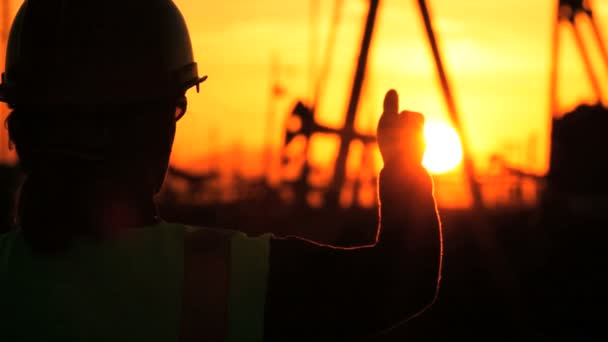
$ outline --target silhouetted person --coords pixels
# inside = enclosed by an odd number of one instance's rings
[[[0,341],[287,341],[352,340],[378,333],[426,308],[436,297],[440,270],[441,235],[429,176],[421,166],[423,115],[398,111],[397,92],[388,91],[378,129],[379,146],[385,162],[379,181],[380,224],[375,241],[366,246],[339,249],[295,238],[279,238],[268,235],[252,238],[237,232],[190,227],[160,219],[153,199],[163,183],[178,119],[186,112],[186,89],[201,84],[183,17],[170,0],[43,0],[23,3],[11,31],[0,98],[12,108],[7,127],[26,177],[20,193],[15,229],[0,237]]]

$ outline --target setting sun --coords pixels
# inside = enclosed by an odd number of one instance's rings
[[[430,172],[436,174],[444,173],[453,169],[459,165],[462,159],[462,150],[459,137],[455,129],[446,123],[436,121],[432,121],[425,124],[424,132],[426,143],[427,144],[423,160],[423,166]]]

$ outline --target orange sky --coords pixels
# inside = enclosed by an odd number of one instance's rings
[[[244,152],[263,146],[265,121],[270,109],[271,61],[274,55],[279,64],[280,79],[287,92],[276,104],[276,121],[272,131],[276,145],[280,142],[284,118],[298,99],[311,100],[310,35],[310,0],[232,0],[216,1],[176,0],[189,25],[199,69],[210,76],[199,94],[191,93],[189,113],[179,124],[173,159],[174,164],[196,170],[203,170],[207,167],[202,161],[209,151],[230,151],[239,146]],[[549,62],[551,31],[557,0],[472,0],[466,1],[428,0],[453,88],[477,163],[482,169],[492,153],[508,153],[507,158],[533,172],[544,172],[547,166]],[[382,0],[365,88],[358,118],[358,127],[367,130],[374,126],[380,113],[383,94],[389,88],[399,89],[402,107],[423,112],[429,119],[447,119],[415,0]],[[345,0],[337,47],[325,92],[319,105],[319,118],[323,123],[339,126],[343,119],[350,91],[353,70],[367,4],[366,0]],[[563,30],[562,68],[560,74],[560,105],[563,112],[580,102],[594,99],[568,30]],[[334,2],[317,0],[319,4],[319,32],[323,43]],[[601,27],[608,20],[608,4],[595,1],[596,16]],[[260,170],[261,153],[244,153],[245,164]],[[333,155],[319,153],[316,159],[331,160]],[[320,60],[324,46],[318,46],[315,54]],[[605,70],[599,68],[602,79],[606,84]],[[20,1],[13,1],[13,11]]]
[[[491,153],[507,153],[512,160],[535,172],[544,172],[547,166],[548,112],[548,80],[551,30],[556,0],[457,1],[447,0],[428,0],[455,94],[478,163],[482,168]],[[191,166],[193,160],[207,151],[209,130],[216,130],[213,149],[239,144],[243,146],[261,145],[264,140],[264,124],[269,108],[270,67],[273,56],[280,61],[280,79],[288,92],[277,105],[278,121],[273,129],[279,143],[283,119],[297,99],[311,100],[310,53],[310,0],[292,1],[271,0],[207,2],[181,0],[176,2],[184,13],[189,24],[201,70],[211,76],[201,94],[191,96],[191,113],[181,124],[174,157],[174,163]],[[415,1],[383,0],[381,4],[365,90],[359,114],[358,128],[371,129],[380,113],[380,106],[384,92],[393,87],[400,91],[402,107],[423,112],[428,118],[447,119]],[[338,126],[342,122],[350,90],[353,70],[367,4],[365,0],[345,1],[337,48],[325,93],[319,106],[319,119],[325,123]],[[560,104],[563,112],[582,101],[594,100],[569,31],[565,27],[563,33],[562,65],[560,75]],[[334,1],[320,1],[320,33],[326,34]],[[597,3],[596,15],[601,26],[608,17],[608,6]],[[320,46],[316,55],[319,60],[324,48]]]

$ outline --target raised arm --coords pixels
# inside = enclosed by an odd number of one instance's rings
[[[397,93],[391,90],[386,96],[384,110],[378,129],[378,140],[385,164],[379,178],[380,222],[375,243],[357,248],[344,248],[321,245],[295,238],[271,240],[270,265],[265,312],[265,336],[267,341],[298,340],[350,340],[381,333],[414,317],[433,303],[439,286],[441,266],[441,231],[433,197],[431,178],[421,165],[424,144],[422,138],[423,116],[417,113],[405,112],[398,113]]]

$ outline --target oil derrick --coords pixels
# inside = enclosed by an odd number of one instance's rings
[[[587,48],[583,42],[576,18],[580,16],[587,16],[593,30],[593,34],[603,60],[604,65],[608,67],[608,55],[590,6],[585,0],[561,0],[559,4],[553,43],[553,58],[550,91],[551,111],[552,119],[550,166],[547,181],[549,193],[557,198],[592,198],[596,196],[608,194],[608,181],[605,177],[608,172],[608,154],[604,153],[603,148],[608,145],[605,131],[608,126],[608,110],[603,103],[600,83],[593,69]],[[560,118],[556,118],[557,112],[557,101],[556,97],[558,57],[559,53],[559,31],[558,26],[564,20],[572,26],[580,55],[584,63],[586,72],[597,98],[597,103],[589,105],[581,105]]]

